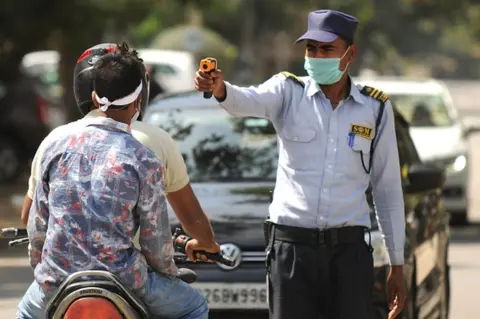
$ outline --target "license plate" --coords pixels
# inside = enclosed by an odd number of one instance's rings
[[[192,286],[202,291],[206,298],[210,309],[268,309],[267,290],[266,284],[260,283],[194,283]]]

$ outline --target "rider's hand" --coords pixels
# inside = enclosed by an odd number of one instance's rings
[[[388,315],[388,319],[393,319],[397,317],[401,312],[403,310],[406,296],[406,292],[403,271],[403,266],[392,266],[390,273],[387,280],[387,290],[389,306],[390,311]]]
[[[204,256],[200,254],[196,253],[196,251],[200,251],[202,250],[211,253],[219,253],[220,251],[220,246],[215,242],[211,243],[208,245],[203,244],[199,242],[195,239],[191,239],[193,240],[188,241],[185,247],[185,250],[186,254],[191,261],[196,261],[200,259],[200,260],[210,262],[215,262],[211,260],[209,260]]]
[[[215,71],[210,73],[206,73],[200,70],[196,72],[195,81],[195,89],[200,92],[212,92],[215,97],[222,100],[225,96],[225,85],[223,81],[223,75],[222,70],[218,69]]]

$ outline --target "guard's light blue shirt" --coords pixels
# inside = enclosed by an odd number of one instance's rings
[[[250,116],[269,119],[277,130],[279,158],[276,184],[272,203],[269,209],[270,218],[274,223],[318,229],[357,225],[370,227],[369,209],[365,193],[371,180],[378,221],[385,238],[392,265],[404,264],[405,218],[397,144],[394,126],[394,117],[391,104],[387,101],[376,141],[371,175],[366,174],[361,162],[360,151],[363,152],[364,164],[368,167],[371,140],[357,135],[351,140],[349,136],[352,124],[372,129],[372,138],[375,133],[375,124],[381,102],[360,93],[359,88],[352,83],[350,95],[334,109],[318,85],[310,77],[302,77],[305,88],[282,74],[278,74],[257,87],[242,88],[225,82],[227,95],[221,105],[230,115],[243,117]]]

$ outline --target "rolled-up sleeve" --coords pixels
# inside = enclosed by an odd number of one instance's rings
[[[284,102],[285,77],[280,75],[276,75],[271,78],[259,86],[241,87],[225,82],[226,90],[226,98],[219,103],[229,114],[239,117],[255,117],[264,118],[272,120],[277,118],[281,114]]]
[[[384,113],[379,130],[373,157],[372,174],[372,192],[380,228],[385,237],[385,241],[389,252],[390,260],[392,265],[402,265],[404,261],[405,227],[405,212],[401,181],[401,177],[395,127],[394,115],[391,103],[387,100]]]
[[[184,188],[189,182],[189,178],[185,162],[177,146],[174,141],[169,135],[165,134],[165,136],[162,141],[165,152],[166,159],[165,176],[165,187],[167,193],[172,193]]]

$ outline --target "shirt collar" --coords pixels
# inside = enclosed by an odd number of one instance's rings
[[[361,104],[365,104],[365,95],[361,94],[358,88],[353,81],[351,77],[350,78],[349,76],[351,85],[350,86],[350,93],[348,97],[346,99],[352,98],[357,102]],[[323,99],[327,97],[325,95],[318,84],[311,79],[310,78],[311,82],[307,90],[307,96],[310,97],[314,96],[315,94],[320,93]]]
[[[351,97],[357,102],[361,104],[365,104],[366,102],[366,96],[361,93],[357,86],[354,82],[352,78],[350,76],[350,81],[351,85],[350,90],[350,97]]]
[[[104,126],[111,129],[120,130],[131,134],[131,130],[130,125],[120,122],[114,120],[110,118],[105,117],[101,115],[97,115],[99,116],[90,116],[88,119],[88,124],[86,125],[95,125]],[[88,116],[91,112],[87,115]]]
[[[95,109],[91,110],[87,115],[86,114],[84,118],[88,119],[89,118],[105,117],[105,115],[101,113],[98,109]]]

